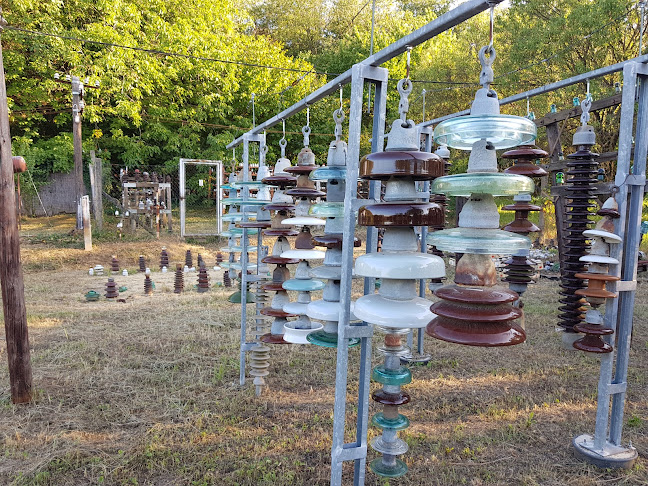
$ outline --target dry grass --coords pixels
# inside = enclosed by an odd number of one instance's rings
[[[87,268],[99,262],[107,267],[112,253],[134,270],[139,253],[150,257],[154,271],[161,244],[168,246],[173,261],[181,261],[186,247],[203,254],[211,264],[220,243],[189,245],[168,236],[164,241],[98,243],[92,253],[24,240],[23,254],[36,400],[28,406],[14,406],[9,401],[7,367],[0,368],[0,431],[3,459],[0,463],[0,484],[31,485],[263,485],[328,485],[330,458],[335,351],[312,347],[287,345],[273,348],[269,389],[257,400],[251,386],[238,387],[239,307],[226,301],[229,291],[217,288],[201,295],[191,289],[179,296],[172,293],[172,274],[153,273],[157,292],[145,298],[141,273],[115,279],[128,287],[126,303],[106,302],[86,303],[82,295],[93,287],[101,291],[105,278],[87,276]],[[404,457],[411,469],[408,475],[392,484],[415,485],[559,485],[648,484],[648,395],[648,332],[642,324],[648,317],[645,283],[639,286],[623,439],[638,448],[641,457],[632,471],[604,471],[575,460],[569,445],[573,436],[594,430],[598,361],[581,353],[563,351],[554,330],[558,285],[544,280],[526,295],[528,344],[506,349],[481,349],[452,345],[426,338],[426,348],[434,356],[429,366],[413,368],[414,382],[407,387],[413,402],[402,408],[413,424],[402,435],[411,447]],[[358,351],[351,351],[350,418],[354,418]],[[366,484],[390,484],[368,472]],[[221,276],[211,271],[213,283]]]

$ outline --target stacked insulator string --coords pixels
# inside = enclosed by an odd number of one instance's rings
[[[143,255],[140,255],[138,261],[139,268],[138,266],[139,272],[140,272],[144,273],[146,270],[146,263],[145,259]]]
[[[161,271],[165,266],[168,270],[169,264],[169,256],[167,251],[165,247],[162,247],[160,257],[160,262],[159,267]]]
[[[437,256],[420,252],[415,227],[437,225],[443,221],[443,212],[440,206],[429,201],[429,193],[417,191],[416,182],[430,180],[443,174],[443,161],[435,154],[419,151],[419,136],[413,120],[407,120],[407,98],[413,86],[409,80],[404,79],[398,82],[398,90],[401,95],[401,118],[394,121],[388,139],[386,151],[367,155],[361,160],[359,169],[361,179],[385,181],[384,201],[360,207],[358,214],[358,225],[385,228],[381,252],[364,254],[356,259],[355,272],[358,276],[381,279],[380,292],[363,296],[356,301],[353,310],[356,318],[376,325],[385,335],[384,345],[379,350],[384,357],[384,363],[374,368],[372,378],[383,386],[371,395],[373,400],[382,406],[382,411],[373,417],[372,423],[383,431],[371,443],[372,448],[381,455],[369,465],[378,476],[395,477],[405,475],[408,466],[398,458],[408,450],[407,443],[398,437],[398,432],[408,427],[410,421],[399,412],[399,407],[411,401],[409,395],[401,390],[401,386],[411,382],[411,372],[401,365],[400,358],[410,353],[400,339],[412,328],[423,328],[433,316],[429,309],[431,302],[418,296],[418,285],[421,279],[440,278],[445,274],[444,261]]]
[[[111,261],[111,272],[114,273],[118,273],[120,272],[120,268],[118,259],[113,254]]]
[[[145,295],[152,295],[153,291],[153,283],[149,275],[145,275],[144,286],[144,291]]]
[[[573,144],[578,150],[568,156],[566,188],[566,209],[564,235],[564,252],[560,260],[561,281],[560,302],[559,326],[564,329],[563,340],[570,349],[573,341],[579,337],[574,327],[584,320],[584,299],[576,292],[585,287],[584,281],[575,275],[586,271],[585,263],[580,258],[586,254],[588,247],[587,238],[583,233],[594,222],[590,220],[590,210],[596,206],[592,201],[597,179],[598,164],[595,159],[599,156],[589,149],[596,143],[594,129],[587,124],[591,102],[585,99],[581,104],[583,111],[581,118],[583,125],[574,133]]]
[[[197,291],[201,293],[207,292],[209,289],[209,276],[207,270],[205,266],[201,266],[199,269],[198,278]]]
[[[183,292],[184,288],[184,276],[182,266],[181,264],[177,264],[175,273],[174,286],[174,293],[178,294]]]
[[[106,290],[105,296],[107,299],[111,299],[115,298],[119,296],[119,293],[117,285],[113,278],[109,278],[105,286],[105,292]]]

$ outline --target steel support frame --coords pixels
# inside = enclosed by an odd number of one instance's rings
[[[405,53],[408,47],[414,47],[444,32],[486,10],[504,1],[505,0],[468,0],[438,17],[434,20],[388,46],[359,63],[366,66],[377,67],[400,54]],[[244,137],[250,134],[258,134],[269,128],[298,113],[318,101],[338,91],[340,87],[351,83],[353,67],[338,76],[277,115],[256,126],[227,145],[226,149],[231,149],[243,143]]]
[[[595,432],[593,437],[585,434],[575,438],[573,442],[576,452],[587,461],[603,467],[630,467],[637,457],[636,449],[631,446],[624,447],[621,442],[632,329],[637,269],[637,254],[641,240],[640,228],[646,175],[646,159],[648,152],[648,63],[630,62],[623,66],[623,94],[620,119],[618,156],[615,183],[617,190],[615,197],[619,207],[620,218],[616,220],[615,231],[625,239],[621,245],[612,245],[611,256],[620,261],[620,265],[610,265],[610,274],[621,277],[621,281],[609,283],[609,291],[618,292],[618,299],[608,299],[605,312],[605,325],[617,331],[607,339],[615,348],[614,352],[602,355],[599,383]],[[637,86],[638,90],[638,104],[635,112]],[[634,158],[631,162],[634,136]]]
[[[180,236],[184,238],[188,236],[216,236],[222,234],[222,192],[221,188],[222,184],[222,161],[198,159],[191,159],[179,158],[179,188],[180,210]],[[217,167],[217,185],[216,189],[217,193],[216,207],[217,221],[217,230],[215,234],[190,234],[186,233],[186,165],[205,165]]]
[[[351,70],[351,86],[348,147],[347,156],[347,180],[344,204],[345,208],[342,254],[342,266],[340,298],[341,306],[338,335],[332,448],[331,457],[331,486],[338,486],[342,484],[343,461],[354,460],[353,485],[364,485],[366,467],[371,359],[372,325],[364,322],[358,325],[350,325],[350,318],[354,239],[356,222],[355,211],[357,207],[357,182],[359,175],[360,141],[362,122],[364,83],[369,82],[374,85],[374,110],[372,134],[372,152],[379,152],[383,150],[387,92],[388,70],[356,63]],[[348,374],[348,340],[352,337],[360,338],[360,361],[355,442],[345,444],[346,405]],[[376,252],[377,230],[373,227],[367,227],[366,252]],[[370,185],[369,199],[380,198],[380,180]],[[365,295],[374,291],[374,279],[365,279]]]
[[[246,353],[258,344],[255,342],[247,342],[247,269],[249,261],[248,250],[249,245],[247,228],[243,228],[241,239],[241,245],[242,249],[241,254],[241,322],[240,345],[240,359],[239,382],[241,386],[245,385],[246,377]],[[258,134],[246,133],[243,137],[243,151],[242,155],[243,169],[243,181],[247,182],[249,178],[249,151],[250,143],[259,143],[260,146],[265,144],[265,133]],[[243,201],[240,207],[243,217],[242,222],[247,221],[247,208],[244,201],[249,198],[249,189],[245,185],[241,190],[241,195]],[[257,247],[257,273],[258,271],[259,257],[261,249]],[[261,161],[262,153],[261,148],[258,152]]]

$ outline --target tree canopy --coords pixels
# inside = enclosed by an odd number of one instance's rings
[[[180,157],[231,159],[224,146],[253,125],[273,115],[369,55],[371,48],[372,0],[244,0],[12,0],[2,13],[10,24],[2,36],[14,151],[25,155],[35,175],[72,167],[70,86],[53,80],[55,71],[101,82],[99,88],[86,91],[83,128],[85,149],[101,148],[104,159],[117,166],[158,166],[173,171]],[[511,0],[509,8],[497,8],[494,43],[497,49],[495,89],[505,96],[638,55],[639,36],[637,3],[629,0]],[[483,13],[413,49],[411,78],[415,81],[410,114],[415,121],[426,119],[469,107],[480,74],[476,53],[488,40],[488,13]],[[373,52],[386,46],[442,14],[456,2],[439,0],[376,0]],[[333,97],[311,107],[312,143],[315,152],[323,155],[332,136],[332,112],[339,102]],[[570,106],[572,97],[585,95],[585,85],[530,100],[530,106],[540,117],[554,102],[560,109]],[[615,147],[614,109],[597,114],[600,144],[611,151]],[[304,112],[287,121],[289,152],[297,153],[306,116]],[[590,88],[595,99],[610,95],[619,75],[593,81]],[[387,62],[392,86],[406,73],[403,56]],[[390,88],[388,103],[388,121],[397,116],[398,94]],[[278,155],[277,141],[282,134],[270,133],[269,160]],[[526,102],[504,108],[508,112],[526,115]]]

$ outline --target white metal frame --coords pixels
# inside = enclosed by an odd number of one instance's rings
[[[221,187],[222,185],[222,171],[223,165],[221,160],[188,159],[180,158],[179,163],[179,188],[180,210],[180,225],[181,237],[194,236],[219,236],[222,232],[222,202],[223,196]],[[217,167],[216,186],[217,199],[216,200],[216,222],[217,224],[215,233],[197,233],[191,234],[187,233],[185,228],[186,220],[186,165],[205,165]]]

